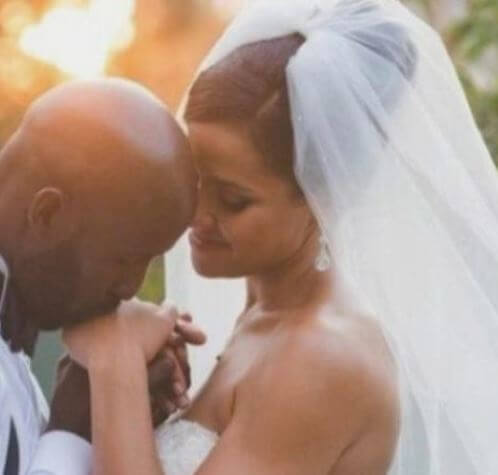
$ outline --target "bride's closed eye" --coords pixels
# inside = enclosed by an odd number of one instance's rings
[[[256,201],[249,191],[236,185],[219,180],[216,184],[216,188],[218,199],[223,207],[230,212],[235,213],[242,212]]]
[[[228,210],[232,212],[240,212],[246,209],[253,203],[252,199],[245,196],[240,195],[232,193],[229,193],[221,191],[219,194],[219,198],[223,206]]]

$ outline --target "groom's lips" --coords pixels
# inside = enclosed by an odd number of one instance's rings
[[[189,235],[189,241],[192,247],[202,250],[226,248],[227,246],[226,242],[221,240],[191,232]]]

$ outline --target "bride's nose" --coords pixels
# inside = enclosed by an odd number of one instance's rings
[[[206,187],[200,186],[198,189],[198,197],[196,209],[192,223],[192,227],[199,231],[205,232],[213,230],[216,226],[217,221],[216,218],[215,205]]]
[[[192,228],[198,232],[204,233],[211,232],[216,228],[216,219],[213,213],[209,211],[200,209],[198,205],[192,224]]]

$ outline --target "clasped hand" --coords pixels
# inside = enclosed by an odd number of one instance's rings
[[[88,375],[85,369],[112,361],[117,362],[124,354],[134,353],[148,366],[149,389],[153,419],[156,426],[177,409],[184,407],[187,402],[186,392],[190,384],[190,371],[187,354],[187,344],[199,345],[205,343],[205,334],[192,323],[189,315],[179,313],[175,307],[169,304],[159,306],[134,299],[121,304],[115,313],[86,322],[64,330],[63,338],[71,357],[64,358],[59,367],[57,384],[51,411],[51,417],[48,430],[60,429],[72,431],[90,439],[89,394]]]

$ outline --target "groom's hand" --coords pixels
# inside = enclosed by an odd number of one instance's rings
[[[54,394],[51,405],[50,419],[47,426],[46,431],[60,430],[70,432],[80,436],[91,442],[90,405],[90,396],[89,379],[87,371],[76,363],[71,360],[69,356],[65,356],[60,360],[57,371],[56,385]]]
[[[184,408],[188,401],[186,393],[190,385],[190,369],[187,352],[187,344],[200,345],[204,343],[206,338],[203,332],[193,324],[190,315],[183,314],[179,316],[174,330],[166,346],[148,366],[149,388],[154,425],[157,426],[178,409]],[[68,356],[64,356],[58,366],[55,391],[52,403],[50,420],[46,430],[62,430],[74,433],[90,441],[91,437],[90,394],[88,372]]]
[[[178,409],[185,407],[188,402],[183,381],[187,380],[188,374],[180,364],[172,348],[165,348],[150,365],[148,372],[149,390],[151,409],[154,427],[159,425]],[[180,369],[180,375],[177,373]]]
[[[50,420],[45,431],[61,430],[73,433],[91,442],[91,422],[90,393],[88,371],[65,355],[60,361],[58,367],[55,391],[51,406]],[[190,384],[190,369],[186,355],[186,342],[177,340],[175,346],[171,346],[162,351],[151,363],[148,367],[149,388],[154,426],[156,427],[177,410],[185,406],[188,402],[185,394]],[[177,352],[181,348],[182,356]],[[195,341],[199,341],[198,337]]]
[[[65,356],[59,361],[55,391],[51,406],[50,417],[46,431],[53,431],[57,430],[71,432],[91,442],[91,412],[89,378],[87,370],[72,360],[69,356]],[[162,352],[150,365],[148,369],[149,377],[149,387],[154,425],[159,425],[178,409],[177,397],[173,389],[174,384],[176,360],[173,361],[174,356]]]
[[[187,349],[187,344],[198,345],[204,344],[206,340],[205,334],[196,326],[192,322],[192,318],[187,313],[179,316],[174,332],[169,339],[168,344],[153,362],[154,366],[149,369],[149,388],[154,425],[156,426],[163,422],[166,418],[178,409],[185,408],[189,402],[187,391],[191,385],[190,370]]]

